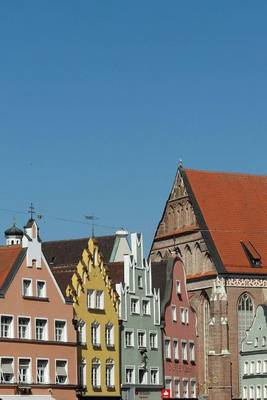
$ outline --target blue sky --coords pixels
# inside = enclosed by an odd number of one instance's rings
[[[111,234],[116,227],[123,226],[131,231],[142,231],[148,249],[168,195],[180,157],[185,167],[214,170],[237,171],[261,174],[267,174],[267,118],[266,114],[267,86],[267,26],[266,21],[267,3],[263,1],[203,1],[125,1],[12,0],[0,3],[0,154],[1,178],[0,203],[0,228],[2,232],[11,224],[14,214],[20,227],[25,223],[27,215],[23,214],[31,201],[44,217],[40,222],[42,240],[86,236],[90,230],[86,224],[61,221],[53,217],[82,221],[84,214],[93,213],[99,217],[96,234]]]

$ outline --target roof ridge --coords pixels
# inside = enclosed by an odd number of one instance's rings
[[[89,236],[87,236],[85,237],[69,239],[65,239],[51,240],[42,242],[42,244],[52,243],[61,242],[77,241],[82,240],[88,240],[92,237]],[[114,233],[113,235],[109,235],[97,236],[92,239],[106,238],[109,237],[114,237],[116,236]]]
[[[202,173],[214,175],[217,174],[229,175],[244,176],[259,177],[263,177],[267,178],[267,175],[262,174],[248,173],[237,172],[233,171],[234,172],[228,171],[217,171],[219,170],[213,171],[208,170],[202,169],[204,170],[198,169],[188,168],[184,168],[185,173],[186,172],[189,171]]]

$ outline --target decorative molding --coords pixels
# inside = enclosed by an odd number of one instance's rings
[[[267,288],[267,279],[257,278],[226,278],[226,286],[231,287],[256,287]],[[218,278],[221,279],[225,279],[223,278]]]

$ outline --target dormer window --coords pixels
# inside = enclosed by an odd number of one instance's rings
[[[248,241],[244,242],[242,241],[240,242],[249,261],[252,267],[260,267],[262,263],[260,254],[259,253],[254,246],[251,241]]]

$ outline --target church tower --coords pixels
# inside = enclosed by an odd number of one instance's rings
[[[231,377],[231,362],[228,339],[228,323],[227,312],[228,302],[224,284],[224,278],[218,278],[214,281],[214,285],[210,300],[210,310],[209,333],[209,348],[208,355],[209,375],[208,388],[209,400],[229,400],[232,398]]]

